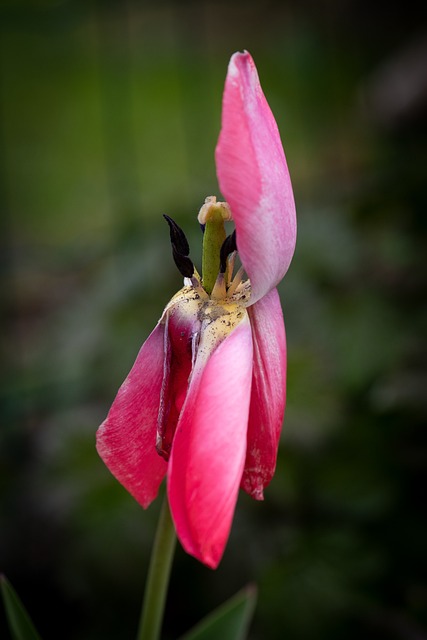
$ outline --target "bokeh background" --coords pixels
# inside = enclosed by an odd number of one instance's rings
[[[144,512],[107,472],[94,449],[94,435],[141,345],[181,282],[172,260],[163,212],[173,216],[188,234],[195,263],[200,261],[200,232],[194,218],[206,195],[218,194],[213,154],[220,126],[221,95],[229,56],[246,47],[252,54],[284,141],[298,208],[299,234],[294,263],[280,287],[288,335],[288,402],[277,472],[262,504],[241,494],[230,540],[220,568],[214,573],[177,549],[167,605],[164,638],[174,639],[247,583],[255,582],[259,592],[250,639],[427,639],[426,413],[427,403],[425,272],[427,194],[427,11],[414,4],[345,0],[126,2],[3,0],[0,17],[1,303],[1,492],[0,567],[18,590],[45,640],[134,638],[159,502]],[[0,636],[8,637],[3,621]]]

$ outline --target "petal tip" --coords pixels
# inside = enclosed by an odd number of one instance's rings
[[[249,496],[258,501],[264,501],[264,491],[265,486],[259,477],[257,477],[258,482],[254,483],[253,476],[250,472],[250,470],[245,470],[242,480],[241,487]]]
[[[238,72],[238,67],[248,63],[250,65],[256,70],[255,64],[251,55],[245,48],[243,51],[238,51],[233,54],[230,59],[228,72],[232,74],[232,75]]]

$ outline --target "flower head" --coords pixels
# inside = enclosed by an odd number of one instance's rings
[[[145,509],[153,501],[166,474],[169,503],[177,534],[186,551],[213,568],[219,564],[228,538],[240,486],[257,500],[261,498],[274,473],[286,396],[286,345],[283,318],[276,286],[286,272],[293,254],[296,235],[296,218],[291,183],[277,126],[260,86],[255,65],[249,53],[235,53],[230,61],[223,99],[222,127],[216,151],[216,163],[220,188],[227,202],[217,202],[215,197],[207,198],[199,213],[199,221],[204,229],[204,242],[202,278],[189,257],[189,246],[181,229],[168,216],[174,260],[184,277],[184,286],[167,305],[158,324],[143,345],[106,418],[97,433],[97,450],[109,469]],[[235,232],[226,237],[224,222],[234,220]],[[236,253],[243,266],[235,272]]]

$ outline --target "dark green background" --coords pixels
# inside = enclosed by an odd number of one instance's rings
[[[427,14],[407,3],[341,1],[241,2],[94,2],[2,1],[0,91],[2,369],[0,566],[22,597],[44,639],[133,639],[159,503],[144,512],[108,473],[94,449],[94,436],[137,352],[181,281],[172,261],[163,212],[173,216],[188,234],[195,262],[199,264],[201,238],[195,216],[206,195],[218,194],[213,154],[220,126],[221,97],[228,59],[235,50],[247,48],[255,58],[264,90],[279,124],[293,181],[299,222],[297,250],[291,268],[280,287],[288,336],[288,404],[276,475],[261,504],[241,494],[228,547],[218,571],[210,571],[177,549],[167,607],[164,638],[173,639],[251,580],[258,585],[259,599],[251,632],[251,640],[422,639],[427,637],[426,539],[425,498],[427,452],[425,426],[427,404],[425,270],[427,196]]]

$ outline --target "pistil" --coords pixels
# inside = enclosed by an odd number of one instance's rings
[[[213,292],[220,269],[220,251],[226,237],[225,227],[224,222],[232,219],[228,203],[216,202],[216,196],[207,197],[199,213],[198,220],[204,227],[202,262],[202,269],[203,287],[209,296]]]

